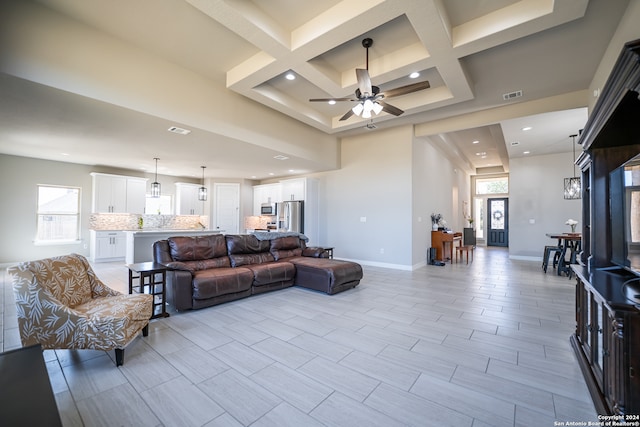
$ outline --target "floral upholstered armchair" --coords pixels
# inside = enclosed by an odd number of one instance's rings
[[[56,257],[23,263],[9,269],[12,280],[16,304],[20,337],[23,347],[39,343],[45,349],[79,349],[110,350],[115,349],[116,365],[121,366],[124,360],[124,348],[142,330],[144,336],[148,336],[148,325],[152,312],[152,296],[147,294],[122,294],[104,285],[96,276],[85,257],[77,254]]]

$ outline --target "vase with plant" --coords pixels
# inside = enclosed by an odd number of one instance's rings
[[[433,231],[437,231],[439,227],[441,222],[443,219],[442,215],[438,213],[439,214],[432,213],[431,215],[432,225],[432,229]]]
[[[568,219],[565,223],[565,224],[570,226],[571,228],[571,233],[574,234],[575,234],[576,226],[578,223],[579,222],[573,219]]]
[[[467,216],[466,219],[469,224],[469,228],[473,228],[473,224],[474,220],[473,217],[469,216]]]

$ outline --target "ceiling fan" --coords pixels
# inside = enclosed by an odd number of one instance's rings
[[[356,69],[356,74],[358,86],[355,92],[355,98],[351,97],[347,98],[328,98],[310,99],[309,102],[352,101],[357,101],[359,102],[338,120],[343,121],[354,115],[360,116],[366,119],[370,118],[372,113],[378,114],[382,111],[397,116],[401,115],[404,111],[383,101],[383,99],[403,95],[425,89],[430,88],[429,81],[420,82],[381,92],[378,86],[372,86],[368,70],[368,59],[369,55],[368,50],[373,44],[372,38],[365,38],[361,43],[366,50],[366,69]]]

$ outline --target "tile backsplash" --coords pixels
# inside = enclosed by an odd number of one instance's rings
[[[151,215],[125,214],[95,213],[90,215],[89,222],[89,228],[93,230],[163,230],[199,230],[206,229],[209,221],[208,216],[186,215]],[[142,227],[140,227],[139,219],[142,219]]]

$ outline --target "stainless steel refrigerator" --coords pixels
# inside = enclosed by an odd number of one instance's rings
[[[278,219],[278,226],[277,224],[278,231],[284,231],[304,233],[304,214],[303,201],[284,201],[286,202],[276,203],[277,207],[276,207]]]

